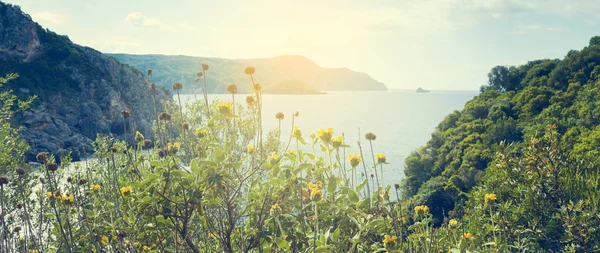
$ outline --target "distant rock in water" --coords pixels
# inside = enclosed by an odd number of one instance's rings
[[[415,91],[418,93],[428,93],[431,91],[429,90],[425,90],[420,87]]]
[[[122,64],[117,60],[93,49],[73,44],[67,37],[43,28],[35,22],[17,6],[0,2],[0,75],[4,76],[9,73],[17,73],[20,77],[8,83],[3,89],[13,89],[17,95],[22,98],[37,95],[33,108],[15,116],[13,124],[23,126],[22,136],[31,146],[26,159],[33,160],[38,152],[45,151],[52,153],[59,158],[71,151],[74,160],[79,160],[84,148],[88,153],[92,151],[91,145],[97,134],[104,134],[131,140],[131,132],[124,133],[121,110],[129,110],[132,115],[131,125],[146,136],[152,136],[151,123],[155,116],[152,96],[148,91],[149,82],[144,73]],[[157,89],[160,100],[172,99],[172,95],[167,89]]]
[[[206,75],[208,93],[226,93],[226,86],[231,83],[237,84],[240,93],[248,93],[252,91],[250,78],[243,71],[248,65],[256,68],[254,79],[265,87],[283,83],[295,82],[304,83],[310,86],[311,90],[322,91],[377,91],[388,90],[384,84],[372,78],[368,74],[354,71],[344,68],[324,68],[319,66],[313,61],[305,57],[292,55],[258,59],[231,59],[166,55],[142,55],[120,54],[109,54],[122,62],[133,66],[139,70],[156,69],[153,75],[157,84],[167,87],[174,82],[184,82],[183,93],[201,93],[201,82],[195,83],[196,72],[201,71],[201,64],[205,63],[212,66]],[[270,87],[275,90],[281,90],[280,88]]]

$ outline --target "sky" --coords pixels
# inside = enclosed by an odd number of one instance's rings
[[[343,67],[366,73],[393,89],[414,89],[418,87],[437,90],[476,90],[487,81],[487,72],[496,65],[519,65],[531,60],[563,58],[570,49],[583,49],[592,36],[600,35],[600,0],[532,0],[528,1],[498,0],[373,0],[366,1],[314,0],[293,1],[277,0],[230,1],[165,0],[7,0],[18,5],[38,23],[60,34],[68,35],[72,41],[108,53],[159,54],[230,58],[262,58],[283,55],[300,55],[308,57],[323,67]]]

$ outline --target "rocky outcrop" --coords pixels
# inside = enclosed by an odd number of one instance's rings
[[[16,6],[0,2],[0,75],[11,73],[18,73],[20,77],[8,83],[4,88],[10,88],[20,97],[38,96],[32,109],[15,116],[13,124],[22,126],[22,137],[30,144],[31,148],[26,157],[32,161],[38,152],[45,151],[52,153],[59,157],[70,152],[76,161],[80,158],[84,149],[89,153],[92,149],[91,145],[98,133],[131,140],[131,132],[124,133],[121,110],[131,111],[132,118],[129,122],[132,127],[147,136],[152,136],[151,123],[155,116],[153,99],[148,90],[149,81],[143,73],[93,49],[74,44],[67,37],[42,28]],[[169,100],[173,97],[168,90],[159,87],[157,91],[159,100]]]
[[[201,83],[195,83],[196,72],[201,70],[201,63],[209,64],[210,68],[207,77],[207,89],[209,93],[225,93],[227,85],[231,83],[238,84],[239,91],[243,93],[252,91],[249,77],[244,72],[245,66],[253,66],[256,70],[255,79],[265,87],[279,83],[292,81],[305,83],[317,91],[378,91],[387,90],[386,86],[365,73],[353,71],[346,68],[326,68],[318,66],[314,61],[302,56],[281,56],[269,58],[251,59],[230,59],[186,56],[176,55],[147,55],[109,54],[122,62],[131,65],[140,70],[144,70],[148,68],[156,69],[153,77],[157,84],[168,87],[174,82],[183,82],[184,86],[182,92],[188,93],[201,92]]]

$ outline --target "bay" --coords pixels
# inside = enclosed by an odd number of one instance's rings
[[[455,110],[461,110],[465,103],[477,95],[479,91],[432,91],[428,93],[417,93],[413,91],[396,90],[382,92],[376,91],[330,92],[324,95],[293,95],[267,94],[263,95],[263,121],[265,130],[276,129],[278,124],[275,114],[280,111],[286,115],[282,123],[282,140],[286,142],[291,131],[291,115],[297,111],[300,113],[295,122],[307,140],[310,133],[316,133],[317,129],[332,127],[335,132],[334,136],[344,134],[346,142],[352,147],[346,150],[346,156],[350,153],[359,153],[358,147],[356,143],[359,138],[358,130],[365,160],[370,167],[373,163],[369,143],[363,136],[368,132],[376,134],[377,138],[373,143],[374,153],[385,153],[389,164],[383,167],[383,179],[384,185],[392,185],[401,181],[404,177],[404,161],[409,154],[426,144],[435,128],[444,117]],[[231,94],[210,94],[208,99],[226,101],[231,100]],[[183,101],[194,100],[194,95],[186,94],[181,97]],[[235,101],[244,101],[247,95],[239,94]],[[310,143],[303,148],[310,149]],[[359,181],[362,176],[357,172]],[[322,154],[317,146],[317,153]],[[201,94],[196,98],[201,99]]]

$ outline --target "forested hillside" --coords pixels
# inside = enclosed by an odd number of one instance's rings
[[[530,145],[529,140],[543,136],[549,128],[556,130],[557,145],[564,159],[577,163],[584,159],[591,162],[600,162],[600,37],[593,37],[585,49],[569,51],[563,60],[551,59],[531,61],[521,66],[496,66],[488,73],[489,83],[480,88],[482,93],[467,103],[462,111],[456,111],[450,114],[440,123],[427,144],[411,154],[405,161],[405,178],[402,185],[406,198],[412,199],[413,203],[427,205],[439,224],[445,217],[452,216],[457,217],[464,212],[462,207],[467,198],[467,193],[476,186],[481,184],[487,169],[498,165],[492,161],[497,153],[505,148],[501,143],[510,144],[515,151],[512,155],[521,157],[524,147]]]

